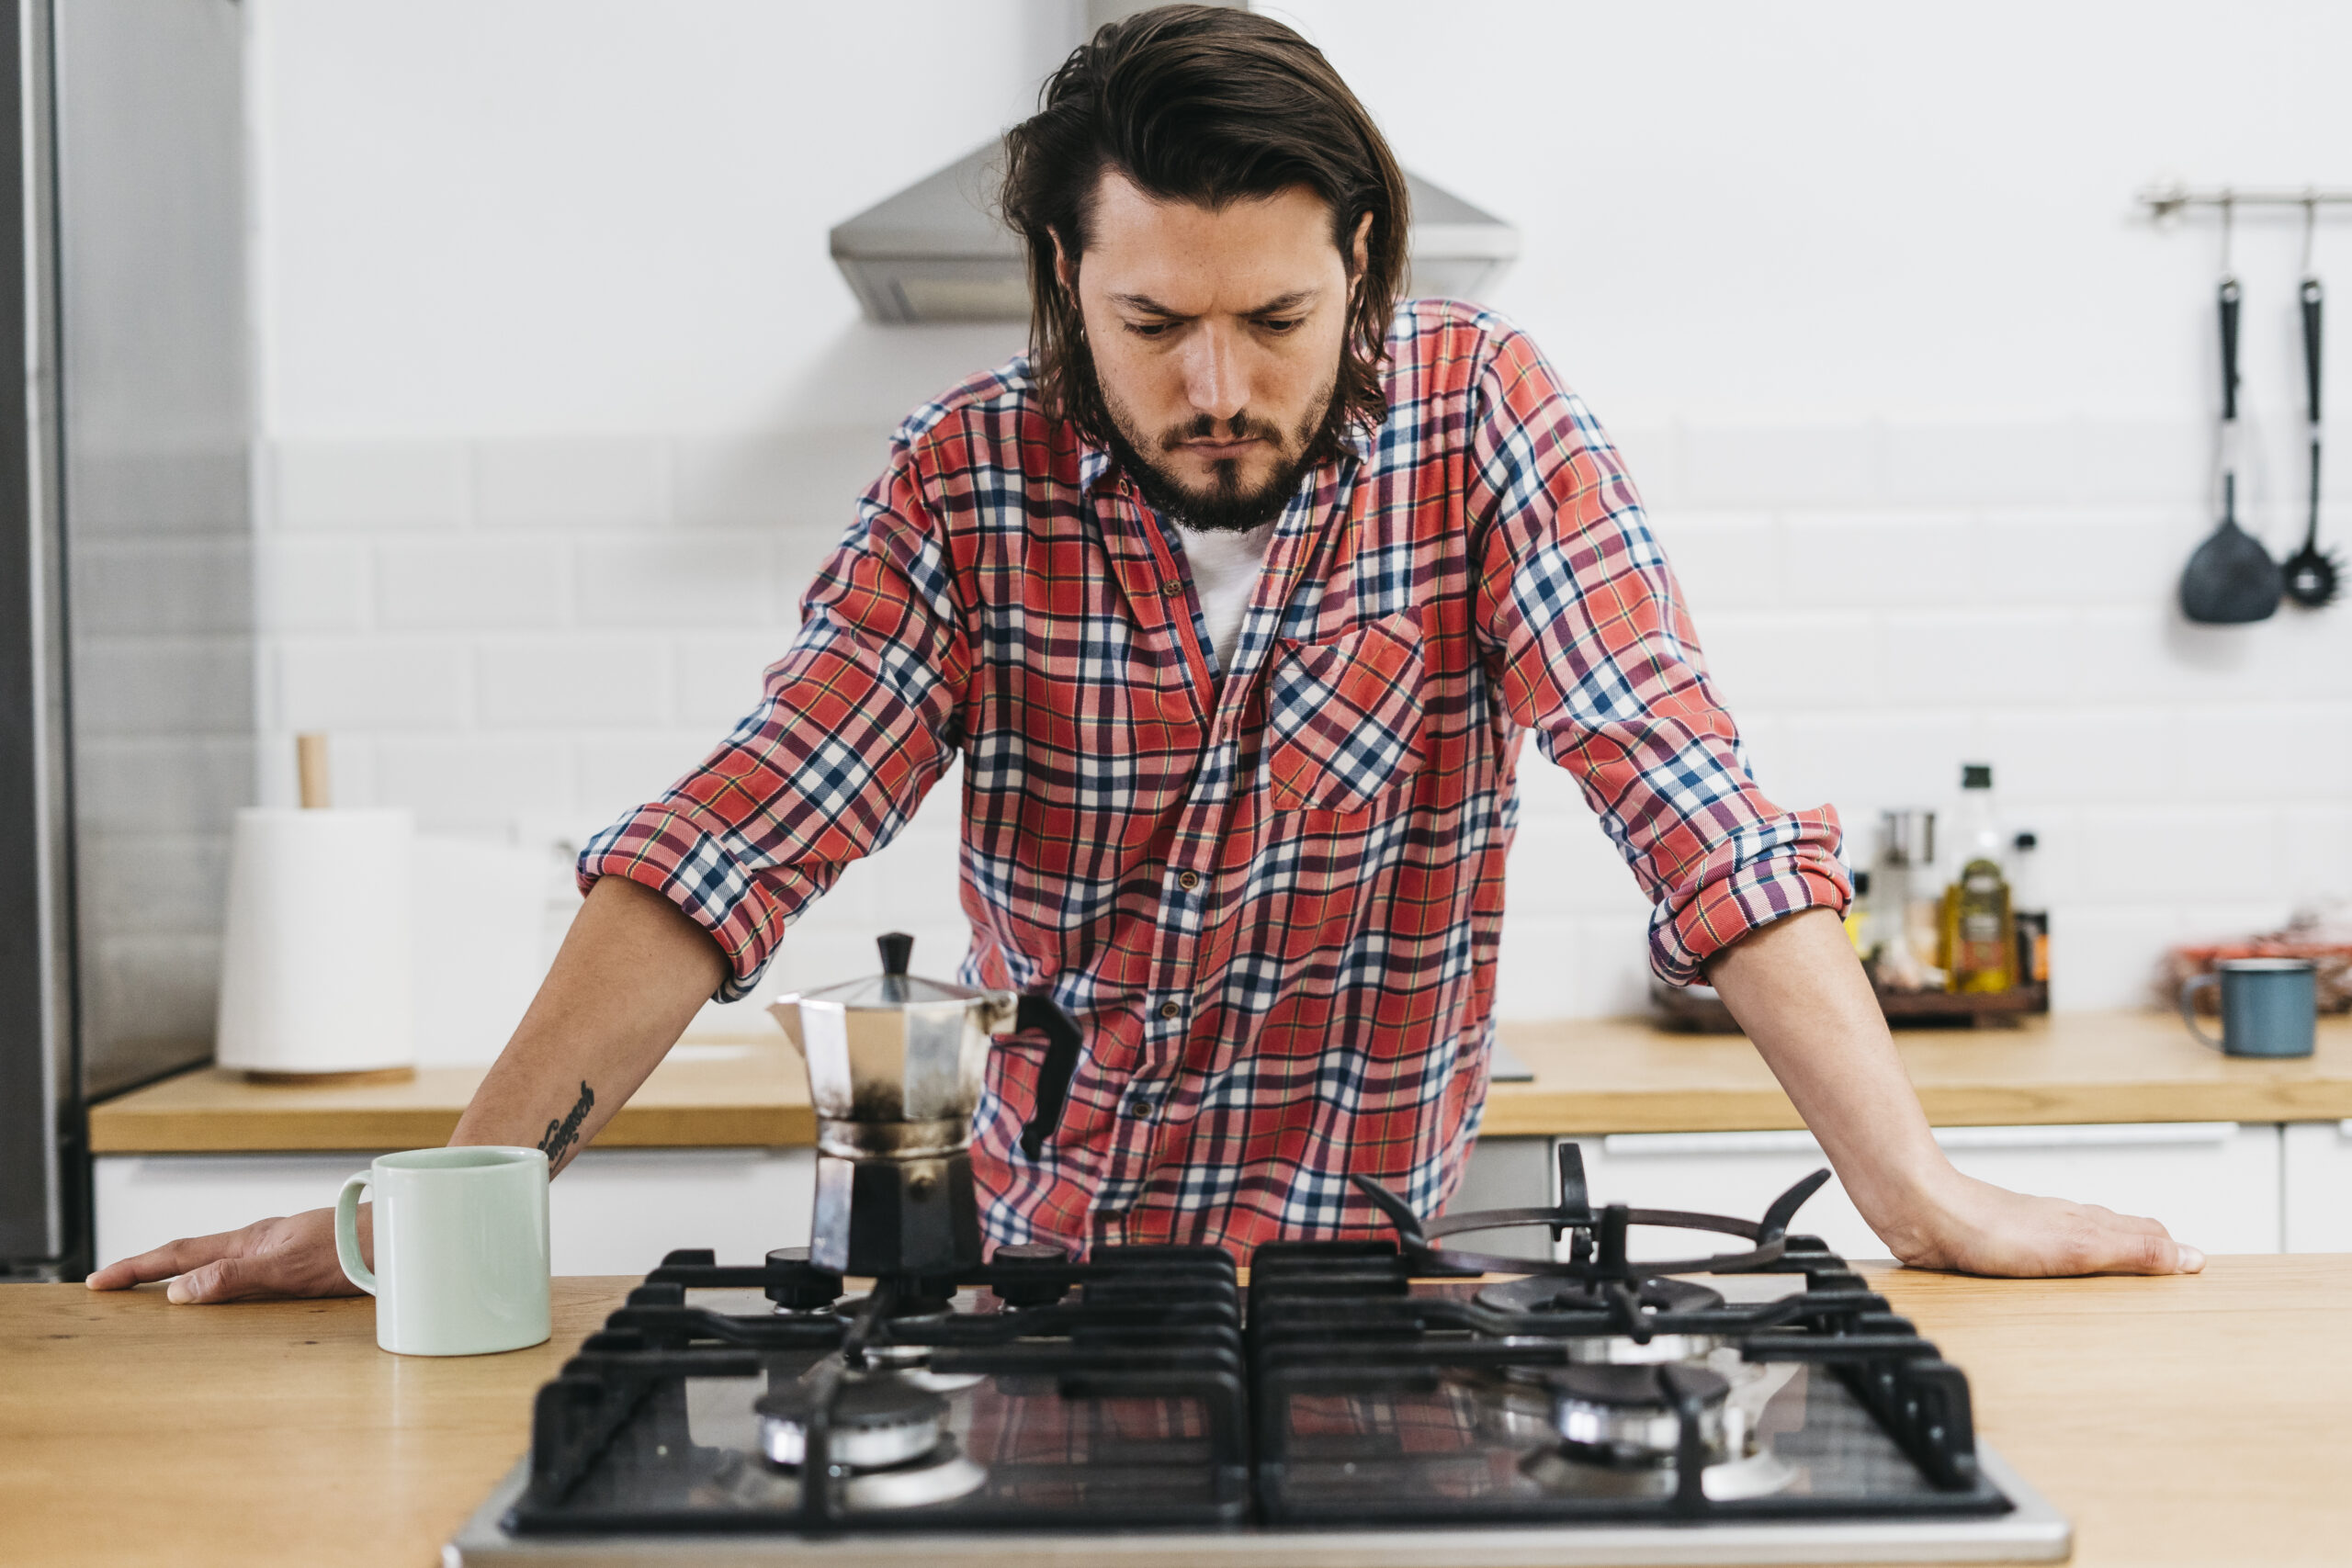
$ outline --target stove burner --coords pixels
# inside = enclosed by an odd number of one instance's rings
[[[1544,1378],[1554,1395],[1554,1424],[1569,1456],[1598,1463],[1645,1467],[1673,1464],[1682,1431],[1676,1390],[1700,1402],[1699,1431],[1708,1464],[1720,1463],[1731,1457],[1723,1416],[1730,1384],[1724,1377],[1702,1368],[1680,1367],[1668,1370],[1640,1366],[1598,1364],[1555,1369]]]
[[[859,1472],[876,1471],[921,1460],[941,1445],[947,1405],[944,1398],[891,1372],[843,1382],[833,1402],[829,1427],[829,1461]],[[760,1417],[761,1450],[773,1463],[797,1470],[804,1461],[808,1425],[814,1413],[812,1392],[807,1384],[797,1382],[771,1391],[752,1406]]]
[[[1594,1283],[1571,1278],[1532,1276],[1487,1285],[1475,1295],[1476,1304],[1498,1311],[1532,1314],[1607,1311],[1607,1302]],[[1655,1276],[1640,1280],[1635,1298],[1639,1306],[1659,1312],[1688,1312],[1713,1310],[1725,1305],[1725,1296],[1713,1289],[1686,1280]]]

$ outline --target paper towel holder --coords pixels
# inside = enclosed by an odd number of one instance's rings
[[[415,1077],[413,1037],[403,1047],[389,1044],[359,1020],[344,1021],[306,985],[286,994],[286,966],[253,944],[257,932],[242,929],[254,922],[268,927],[267,904],[308,905],[317,890],[305,877],[291,885],[269,876],[267,836],[322,849],[358,833],[343,850],[380,860],[392,850],[394,862],[375,865],[378,885],[398,886],[399,897],[368,902],[398,904],[397,931],[375,931],[368,948],[397,949],[396,970],[408,968],[409,866],[403,846],[413,834],[405,811],[333,811],[327,737],[314,731],[296,736],[300,807],[240,810],[232,846],[232,868],[216,1046],[217,1064],[254,1083],[321,1087],[408,1081]],[[317,937],[340,923],[331,904],[304,909],[280,942]],[[393,990],[407,1004],[405,974],[357,987],[354,1006],[365,1008],[364,997]],[[291,969],[314,974],[334,972],[337,954],[315,950]],[[398,1021],[376,1019],[400,1035],[410,1028],[408,1007],[398,1008]]]

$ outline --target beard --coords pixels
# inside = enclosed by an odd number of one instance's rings
[[[1340,434],[1335,378],[1311,402],[1312,412],[1289,433],[1243,409],[1225,422],[1204,414],[1164,431],[1156,440],[1144,436],[1127,410],[1103,389],[1103,403],[1113,425],[1109,442],[1113,454],[1153,508],[1185,527],[1203,532],[1245,533],[1279,519],[1298,489],[1300,479],[1311,466],[1339,449]],[[1278,457],[1272,472],[1260,484],[1244,489],[1239,459],[1219,459],[1211,464],[1212,481],[1205,490],[1185,483],[1144,453],[1170,451],[1189,439],[1253,439],[1268,442]]]

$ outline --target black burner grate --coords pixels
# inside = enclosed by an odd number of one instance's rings
[[[1814,1180],[1784,1193],[1760,1223],[1589,1204],[1571,1145],[1555,1208],[1456,1217],[1427,1226],[1371,1183],[1396,1226],[1395,1241],[1278,1244],[1255,1252],[1246,1305],[1231,1259],[1215,1248],[1104,1247],[1082,1263],[1024,1248],[963,1278],[886,1280],[845,1302],[840,1280],[788,1250],[752,1267],[718,1267],[708,1252],[673,1252],[538,1395],[527,1483],[505,1521],[516,1534],[951,1529],[1075,1530],[1489,1523],[1958,1517],[2005,1513],[2010,1503],[1977,1469],[1966,1379],[1817,1240],[1786,1231]],[[910,1380],[945,1404],[938,1447],[910,1462],[863,1471],[831,1460],[844,1388],[862,1411],[876,1378]],[[1747,1250],[1694,1262],[1788,1287],[1772,1299],[1742,1299],[1628,1258],[1627,1235],[1646,1224],[1713,1230],[1748,1243]],[[1569,1254],[1556,1265],[1508,1259],[1511,1281],[1480,1277],[1494,1259],[1445,1248],[1444,1235],[1506,1224],[1548,1226]],[[1571,1442],[1555,1425],[1555,1394],[1588,1384],[1624,1389],[1634,1438]],[[762,1446],[761,1409],[791,1415],[790,1465]],[[1623,1368],[1600,1376],[1559,1372],[1595,1360]]]

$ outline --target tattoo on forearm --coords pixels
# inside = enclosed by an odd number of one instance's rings
[[[580,1085],[579,1098],[570,1111],[561,1120],[549,1120],[544,1135],[537,1146],[548,1156],[551,1171],[564,1163],[569,1151],[579,1143],[579,1128],[594,1103],[594,1092],[583,1079]]]

